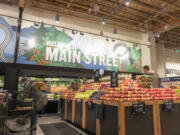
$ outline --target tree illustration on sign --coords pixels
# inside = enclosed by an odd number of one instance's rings
[[[43,22],[40,27],[36,29],[34,34],[32,34],[32,37],[34,37],[36,44],[34,48],[30,50],[26,50],[24,54],[24,55],[26,58],[26,60],[34,62],[39,65],[46,65],[53,64],[53,62],[47,61],[45,60],[46,54],[46,50],[47,44],[45,44],[49,41],[53,41],[59,43],[57,42],[68,43],[70,41],[69,37],[65,34],[64,30],[61,32],[60,32],[53,26],[49,28],[45,28]],[[51,46],[51,49],[54,49],[54,46]]]

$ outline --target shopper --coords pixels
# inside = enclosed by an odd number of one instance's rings
[[[47,91],[47,87],[45,83],[44,82],[36,81],[29,81],[26,86],[25,89],[26,91],[27,89],[28,94],[28,98],[33,98],[33,106],[34,110],[33,119],[33,126],[35,127],[37,123],[38,119],[38,111],[42,110],[46,105],[48,101],[46,94],[43,93],[46,91]]]
[[[150,73],[150,69],[148,65],[144,65],[146,66],[143,66],[143,70],[144,74],[151,75],[152,75],[152,87],[155,88],[159,88],[160,86],[159,82],[159,78],[157,74],[156,73],[151,71]]]

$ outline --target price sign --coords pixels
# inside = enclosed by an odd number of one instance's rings
[[[133,115],[141,115],[145,114],[145,102],[133,102],[133,104],[131,112]]]
[[[113,72],[111,76],[111,87],[118,87],[118,73],[117,72]]]
[[[78,89],[77,82],[76,80],[74,83],[73,81],[74,90],[77,90]]]
[[[99,69],[96,69],[94,73],[95,73],[94,76],[94,82],[99,82],[99,78],[100,74],[99,73]]]
[[[102,104],[97,104],[96,113],[96,118],[100,119],[101,120],[105,119],[104,118],[104,105]]]
[[[69,99],[68,98],[67,102],[70,106],[71,103],[71,100]]]
[[[174,110],[174,104],[172,100],[167,100],[169,101],[165,101],[164,104],[163,110],[166,112],[173,112]]]
[[[87,104],[88,109],[91,110],[93,108],[93,104],[92,101],[88,101]]]

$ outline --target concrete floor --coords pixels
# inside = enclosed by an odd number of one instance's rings
[[[72,125],[62,120],[61,119],[58,115],[49,115],[51,116],[43,117],[39,117],[38,119],[38,123],[37,128],[36,135],[44,135],[44,134],[40,127],[39,128],[39,124],[46,124],[57,123],[64,122],[73,128],[80,132],[84,135],[88,135],[84,133],[80,130],[76,128]]]

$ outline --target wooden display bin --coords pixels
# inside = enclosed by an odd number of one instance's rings
[[[176,100],[172,101],[174,102],[173,106],[174,106],[172,113],[171,111],[165,112],[163,108],[164,108],[164,101],[157,101],[157,111],[158,117],[157,121],[158,129],[160,129],[158,135],[180,135],[180,127],[179,129],[180,121],[180,100]]]
[[[66,100],[67,104],[67,113],[66,120],[71,123],[72,123],[72,100]]]
[[[132,102],[129,102],[121,103],[121,105],[119,108],[119,129],[120,127],[119,135],[158,135],[157,129],[157,125],[156,121],[157,117],[156,111],[156,107],[155,103],[151,101],[147,101],[146,103],[145,101],[145,114],[139,115],[134,115],[131,113],[132,105],[133,105]]]
[[[97,127],[96,120],[96,104],[93,100],[92,104],[92,108],[89,108],[87,104],[88,104],[87,100],[83,100],[83,108],[82,123],[82,128],[86,130],[88,134],[93,135],[97,134],[96,133],[96,125]]]
[[[75,112],[74,123],[77,127],[82,128],[82,100],[75,100],[74,104],[75,108],[74,106],[75,111],[73,112]]]
[[[77,100],[72,100],[70,105],[67,100],[64,100],[64,116],[65,120],[71,121],[80,128],[85,129],[89,135],[136,135],[134,134],[140,135],[160,135],[159,133],[158,118],[158,111],[157,103],[152,101],[149,101],[145,102],[145,111],[146,113],[142,115],[133,115],[131,112],[132,107],[133,103],[131,102],[117,102],[105,101],[99,104],[103,104],[103,119],[101,120],[97,118],[97,107],[99,103],[99,101],[92,101],[92,107],[89,108],[87,104],[88,104],[88,100],[81,100],[78,104]],[[70,116],[67,115],[72,115]]]
[[[65,111],[65,100],[64,99],[60,99],[59,106],[59,116],[63,119],[64,119]]]
[[[118,135],[118,102],[110,102],[106,101],[102,104],[104,104],[103,108],[104,114],[104,119],[102,120],[100,120],[100,134],[103,135]]]

